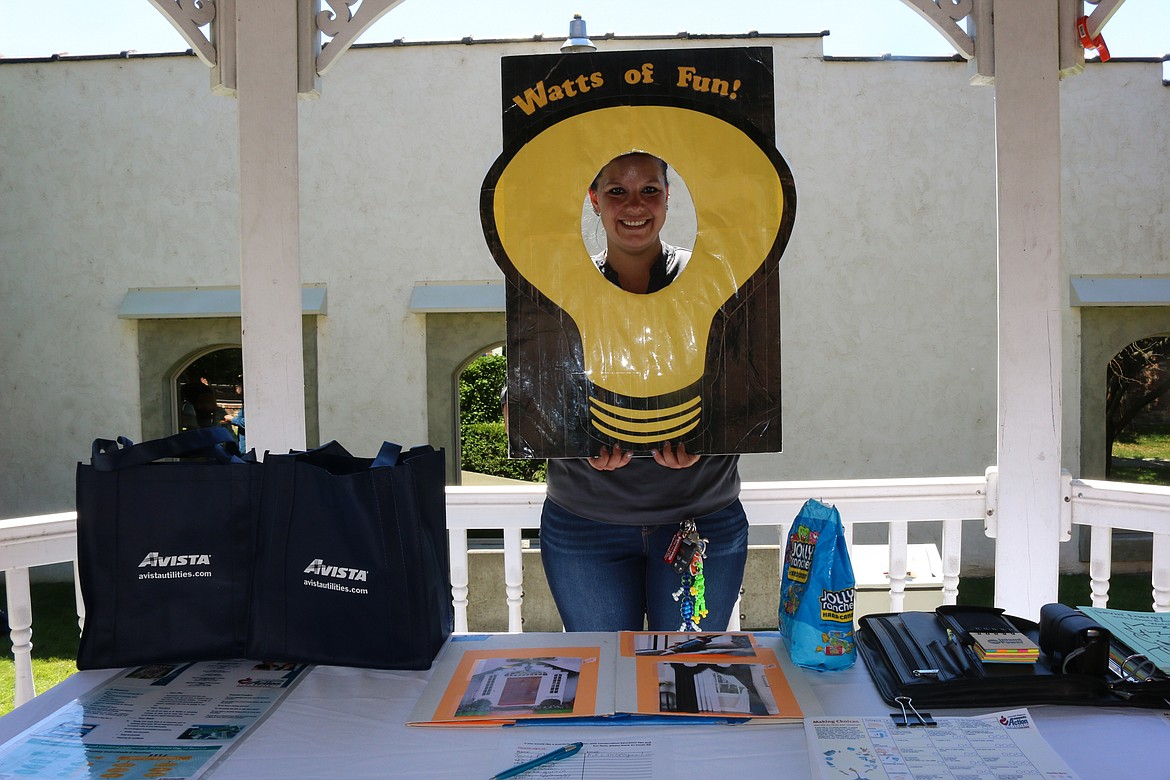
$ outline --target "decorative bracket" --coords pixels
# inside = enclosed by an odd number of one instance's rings
[[[1090,38],[1097,38],[1100,34],[1102,29],[1119,7],[1123,4],[1126,0],[1088,0],[1086,1],[1097,6],[1088,17],[1087,33]]]
[[[972,62],[974,70],[971,79],[972,84],[994,84],[994,0],[902,0],[905,4],[916,11],[933,26],[952,44],[960,55]],[[1059,72],[1061,76],[1075,75],[1083,71],[1085,47],[1077,25],[1084,20],[1085,33],[1093,41],[1100,40],[1100,29],[1126,0],[1058,0],[1059,48],[1060,57]],[[1085,2],[1097,6],[1087,18],[1084,13]],[[966,30],[959,24],[966,19]]]
[[[992,13],[993,0],[903,0],[903,3],[915,10],[948,40],[958,53],[972,64],[971,83],[986,85],[994,83],[994,59]],[[966,19],[965,29],[961,24]]]
[[[320,52],[316,57],[316,73],[323,76],[360,35],[389,10],[400,4],[404,0],[359,0],[341,0],[324,0],[329,9],[315,13],[316,28],[331,39],[322,46]],[[356,14],[351,8],[358,4]]]
[[[325,74],[367,28],[404,0],[295,0],[297,17],[298,57],[298,93],[301,98],[319,98],[319,77]],[[234,97],[236,88],[236,0],[148,0],[177,30],[202,62],[212,69],[212,92]],[[323,35],[330,39],[322,43]],[[323,1],[327,8],[321,11]]]
[[[217,60],[215,46],[208,36],[204,34],[202,28],[210,24],[216,16],[216,0],[148,0],[152,5],[163,14],[182,36],[202,62],[210,67],[215,67]]]
[[[969,60],[976,58],[974,37],[960,26],[959,22],[972,14],[975,5],[974,0],[903,0],[904,3],[914,9],[922,16],[951,43],[960,55]]]

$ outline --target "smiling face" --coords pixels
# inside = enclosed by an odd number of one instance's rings
[[[599,213],[607,238],[609,255],[612,260],[615,253],[635,257],[652,253],[656,257],[660,249],[659,234],[665,222],[669,189],[664,164],[660,159],[648,154],[632,153],[614,159],[603,168],[588,193],[595,210]]]

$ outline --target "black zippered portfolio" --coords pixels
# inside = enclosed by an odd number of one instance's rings
[[[1058,654],[1041,637],[1040,624],[1004,613],[1002,609],[948,605],[931,612],[906,612],[861,616],[856,636],[858,650],[883,700],[894,704],[898,698],[909,698],[916,708],[1013,707],[1046,704],[1155,707],[1170,709],[1170,679],[1127,680],[1107,672],[1100,674],[1065,673],[1053,658]],[[1042,649],[1036,663],[987,663],[980,661],[972,645],[971,633],[1020,631]]]

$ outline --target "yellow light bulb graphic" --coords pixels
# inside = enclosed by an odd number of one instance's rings
[[[699,387],[705,370],[711,321],[768,259],[778,239],[785,203],[781,175],[767,153],[739,128],[712,115],[681,108],[650,105],[603,108],[570,117],[547,128],[520,148],[498,177],[492,207],[500,244],[519,274],[571,318],[580,333],[585,377],[610,396],[590,398],[590,421],[596,432],[639,447],[678,437],[700,425],[703,403],[698,390],[680,397],[680,392]],[[689,186],[696,214],[697,230],[691,258],[685,270],[665,289],[646,295],[627,293],[604,278],[587,254],[580,235],[580,205],[584,187],[608,160],[636,149],[667,159]],[[654,399],[670,398],[664,407]]]

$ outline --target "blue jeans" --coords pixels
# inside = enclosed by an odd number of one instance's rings
[[[683,577],[662,559],[679,525],[636,526],[602,523],[577,516],[547,499],[543,508],[540,532],[541,559],[557,609],[568,631],[605,631],[636,630],[679,631],[685,620],[675,595],[683,585]],[[725,631],[740,591],[747,554],[748,524],[742,505],[738,499],[723,509],[696,519],[699,535],[709,540],[703,568],[708,614],[698,624],[701,631]]]

